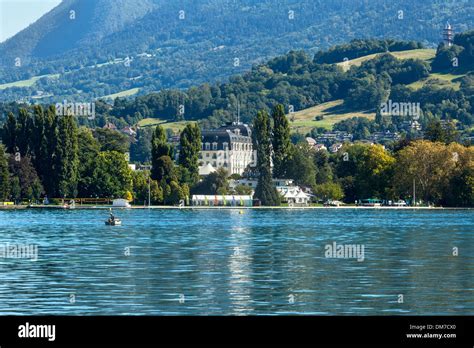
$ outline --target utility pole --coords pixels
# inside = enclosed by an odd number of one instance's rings
[[[150,175],[148,178],[148,207],[152,206],[151,205],[151,190]]]
[[[415,177],[413,180],[413,205],[416,206],[416,190],[415,181]]]

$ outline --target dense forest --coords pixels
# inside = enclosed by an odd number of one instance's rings
[[[224,81],[229,76],[243,72],[271,58],[289,51],[303,49],[311,54],[354,39],[383,38],[421,42],[424,46],[433,47],[440,41],[441,29],[448,20],[454,24],[458,33],[472,28],[474,8],[471,1],[440,1],[416,2],[409,0],[341,0],[336,2],[321,0],[280,0],[277,7],[273,0],[174,1],[154,0],[68,0],[16,36],[0,45],[0,84],[24,80],[36,76],[45,76],[31,86],[14,86],[0,90],[0,101],[18,100],[39,101],[46,103],[57,103],[59,99],[90,100],[134,88],[142,95],[168,88],[181,89],[207,82]],[[384,40],[385,44],[361,49],[358,54],[402,49],[401,47]],[[338,55],[328,51],[320,62],[332,62]],[[344,58],[357,57],[343,53]]]

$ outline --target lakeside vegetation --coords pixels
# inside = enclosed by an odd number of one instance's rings
[[[151,204],[173,205],[181,201],[188,202],[192,193],[219,194],[248,194],[248,188],[240,187],[230,190],[229,175],[223,168],[201,180],[198,174],[198,157],[201,146],[201,132],[197,124],[188,124],[181,133],[179,158],[175,161],[175,148],[167,140],[166,132],[159,124],[153,131],[151,142],[151,170],[131,171],[125,153],[130,145],[126,137],[107,129],[92,130],[82,127],[78,128],[73,116],[57,116],[53,106],[45,110],[37,106],[32,114],[22,108],[17,116],[10,114],[2,132],[2,141],[5,145],[0,146],[0,201],[37,201],[46,196],[50,198],[102,197],[109,198],[124,198],[137,204],[145,204],[150,189]],[[394,200],[403,199],[409,201],[413,199],[413,184],[419,201],[446,206],[474,206],[474,147],[454,143],[455,134],[442,128],[439,124],[433,124],[426,132],[426,140],[402,140],[388,148],[378,145],[346,143],[338,153],[331,154],[325,151],[317,151],[304,142],[291,143],[290,126],[281,104],[273,109],[271,117],[264,111],[259,112],[253,123],[253,138],[257,156],[257,167],[253,169],[249,167],[245,175],[259,179],[255,195],[264,206],[278,206],[282,202],[272,182],[272,178],[286,178],[294,180],[295,184],[312,190],[316,201],[341,200],[350,203],[370,197]]]
[[[291,52],[254,67],[245,75],[232,77],[228,83],[204,84],[184,91],[167,90],[131,99],[116,98],[112,106],[100,100],[96,104],[96,118],[92,120],[70,116],[58,116],[54,106],[27,106],[11,103],[2,106],[2,112],[8,112],[1,136],[5,148],[1,150],[1,200],[34,201],[44,197],[55,198],[95,197],[122,198],[141,204],[148,200],[148,190],[153,204],[176,204],[198,192],[207,194],[248,193],[247,187],[230,188],[228,174],[221,169],[203,179],[198,176],[198,157],[201,146],[201,129],[216,127],[237,119],[253,125],[254,148],[257,153],[257,168],[247,168],[244,176],[259,179],[255,195],[263,205],[276,206],[282,203],[271,182],[272,178],[292,179],[298,185],[312,191],[315,201],[342,200],[349,203],[370,197],[395,201],[399,199],[412,200],[413,185],[417,186],[417,197],[426,203],[450,206],[473,206],[473,148],[470,142],[461,140],[473,135],[474,113],[474,76],[472,72],[474,30],[456,36],[452,47],[440,45],[433,60],[398,59],[391,54],[383,53],[345,71],[336,64],[322,64],[317,61],[336,61],[346,54],[360,59],[364,54],[383,49],[390,42],[404,52],[408,45],[420,50],[417,43],[382,40],[357,40],[311,57],[303,51]],[[355,141],[364,140],[375,132],[402,132],[401,140],[382,145],[362,143],[346,143],[335,153],[317,151],[305,142],[305,135],[316,136],[329,129],[352,133]],[[413,115],[383,116],[379,107],[390,100],[396,102],[415,102],[420,104],[420,114],[415,116],[423,130],[404,131],[403,123],[412,121]],[[129,125],[142,125],[134,138],[102,126],[112,124],[119,128]],[[451,79],[458,86],[428,83],[433,74]],[[131,162],[140,165],[152,164],[151,170],[131,171],[126,155],[129,151]],[[169,138],[179,132],[179,156]],[[449,66],[453,55],[462,59],[459,66]]]

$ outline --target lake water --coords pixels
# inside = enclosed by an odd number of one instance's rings
[[[391,210],[367,209],[268,210],[244,210],[242,215],[238,210],[140,210],[116,211],[125,224],[121,227],[109,227],[104,224],[108,212],[104,210],[44,210],[0,211],[0,244],[20,245],[33,244],[38,246],[38,260],[10,258],[0,258],[0,314],[49,315],[282,315],[291,314],[324,315],[474,315],[474,211],[460,210]],[[326,257],[326,245],[342,245],[354,244],[364,248],[364,259]]]

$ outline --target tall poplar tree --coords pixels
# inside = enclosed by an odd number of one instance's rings
[[[161,180],[165,175],[164,171],[167,171],[168,167],[166,164],[173,160],[171,159],[173,150],[171,145],[167,143],[165,130],[159,124],[155,129],[152,138],[152,164],[151,177],[155,180]]]
[[[72,116],[68,115],[59,117],[55,151],[54,154],[54,160],[53,175],[56,180],[56,193],[61,197],[75,197],[77,194],[78,172],[78,149],[77,128],[75,120]]]
[[[273,109],[272,116],[274,123],[272,144],[273,146],[273,177],[278,178],[287,178],[287,165],[291,152],[290,129],[288,120],[285,114],[284,107],[280,104]]]
[[[271,128],[269,114],[265,111],[259,111],[254,121],[253,141],[257,152],[257,169],[259,174],[257,186],[255,192],[255,196],[261,201],[262,205],[271,206],[276,206],[280,205],[280,197],[272,182],[271,165]]]
[[[31,150],[32,150],[30,145],[33,127],[33,123],[32,119],[29,114],[27,109],[23,108],[19,110],[19,115],[17,120],[16,137],[16,145],[21,155],[24,156],[29,155]]]
[[[44,117],[42,121],[44,124],[44,133],[42,137],[38,151],[38,157],[37,161],[38,165],[37,170],[39,175],[42,180],[45,191],[49,197],[53,197],[56,193],[56,183],[57,185],[56,176],[54,172],[56,157],[56,150],[58,134],[58,118],[54,106],[50,106],[43,115]]]
[[[199,126],[196,124],[188,124],[182,132],[180,138],[180,142],[179,163],[182,167],[188,171],[191,182],[189,183],[194,184],[199,181],[199,153],[202,147],[201,142],[201,132]]]
[[[7,120],[3,127],[2,137],[2,141],[6,147],[6,151],[9,153],[15,153],[16,143],[17,126],[17,122],[16,118],[12,112],[8,112]]]
[[[5,147],[1,144],[0,145],[0,201],[4,202],[8,199],[10,190],[9,173],[8,166],[8,162],[5,151]]]

